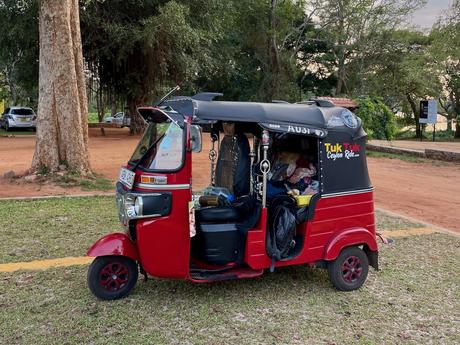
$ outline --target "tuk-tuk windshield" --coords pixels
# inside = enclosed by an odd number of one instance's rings
[[[184,130],[172,121],[168,121],[157,123],[150,123],[139,143],[133,155],[130,160],[130,164],[137,164],[141,160],[138,166],[145,169],[155,171],[176,170],[181,167],[183,160],[184,143],[183,136]]]

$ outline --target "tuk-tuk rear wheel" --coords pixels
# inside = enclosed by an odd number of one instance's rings
[[[89,267],[87,278],[88,286],[92,293],[97,297],[104,300],[113,300],[122,298],[129,294],[134,287],[138,279],[138,266],[135,261],[126,257],[118,256],[103,256],[101,257],[97,257]]]
[[[329,277],[332,283],[338,290],[345,291],[350,291],[358,289],[364,284],[368,274],[369,265],[367,256],[361,248],[357,247],[350,247],[344,249],[335,260],[329,263],[328,268]]]

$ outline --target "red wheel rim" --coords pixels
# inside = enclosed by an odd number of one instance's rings
[[[108,264],[100,271],[99,280],[100,285],[105,289],[109,291],[117,291],[123,288],[127,284],[129,276],[129,271],[127,267],[123,264],[118,262],[114,262]]]
[[[342,276],[345,282],[349,283],[353,283],[357,281],[360,277],[363,271],[361,261],[358,257],[354,256],[348,256],[344,261],[342,265]]]

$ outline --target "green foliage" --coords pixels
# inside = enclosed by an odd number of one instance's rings
[[[363,126],[370,139],[383,139],[390,140],[394,139],[398,129],[396,121],[396,117],[392,111],[386,106],[381,98],[375,97],[362,96],[355,99],[359,106],[359,107],[356,113],[361,119],[363,122]]]
[[[141,102],[147,102],[174,84],[180,84],[186,89],[190,87],[202,64],[206,65],[210,58],[208,47],[213,39],[214,33],[219,27],[217,11],[221,6],[218,1],[194,0],[190,1],[128,0],[112,0],[100,1],[86,1],[81,10],[81,18],[84,54],[92,71],[100,78],[102,83],[113,89],[118,95]]]
[[[3,76],[0,79],[0,89],[8,90],[6,95],[11,104],[20,104],[35,106],[38,98],[38,58],[39,50],[37,4],[37,0],[25,0],[21,1],[13,0],[2,0],[0,4],[0,72]]]
[[[292,59],[294,35],[298,26],[302,24],[304,15],[303,8],[303,1],[281,1],[277,3],[276,12],[276,26],[274,31],[269,28],[268,23],[270,5],[266,0],[234,0],[225,2],[229,9],[222,14],[222,24],[219,35],[210,48],[213,59],[212,65],[206,66],[201,70],[196,81],[196,87],[200,90],[211,90],[223,92],[226,99],[235,100],[270,101],[274,98],[292,101],[298,100],[298,88],[296,79],[299,72],[296,59]],[[280,65],[280,74],[275,74],[272,70],[272,62],[267,48],[269,39],[274,33],[279,49]],[[277,89],[274,95],[269,92],[274,83]]]
[[[274,98],[292,101],[318,96],[335,94],[340,80],[342,92],[351,97],[362,94],[379,97],[395,112],[400,111],[406,114],[404,125],[412,125],[417,122],[419,100],[430,97],[441,98],[446,115],[452,119],[460,115],[460,78],[458,58],[460,53],[459,1],[455,0],[448,14],[428,35],[412,30],[397,29],[409,13],[423,4],[425,0],[370,0],[360,1],[326,0],[293,0],[276,2],[274,26],[270,26],[270,0],[81,0],[81,21],[84,56],[95,82],[118,103],[149,103],[179,83],[184,95],[202,91],[223,91],[225,99],[234,100],[269,101]],[[38,37],[37,0],[0,0],[0,92],[25,103],[33,103],[37,100],[38,72]],[[275,64],[270,47],[273,38],[280,59]]]
[[[89,113],[88,114],[88,123],[97,123],[99,122],[98,115],[97,113],[91,112]]]
[[[363,85],[361,75],[366,72],[367,64],[370,55],[374,54],[373,45],[377,46],[383,42],[378,39],[380,33],[388,30],[392,30],[402,24],[406,16],[423,4],[425,0],[365,0],[361,1],[339,0],[311,0],[310,5],[314,10],[320,24],[321,31],[326,32],[319,39],[329,47],[329,53],[325,55],[327,64],[319,64],[327,68],[327,72],[334,75],[337,81],[333,91],[336,95],[349,94]]]

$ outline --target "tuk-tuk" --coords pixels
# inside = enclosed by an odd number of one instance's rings
[[[368,173],[365,150],[366,136],[360,119],[348,110],[320,100],[295,104],[283,102],[263,103],[215,101],[217,94],[204,93],[191,97],[174,97],[164,101],[160,106],[144,107],[137,110],[149,125],[127,165],[122,167],[116,189],[116,199],[119,216],[124,232],[112,233],[100,239],[88,250],[87,255],[95,258],[88,271],[88,285],[93,294],[102,299],[116,299],[126,296],[136,284],[139,273],[161,278],[180,279],[201,283],[261,276],[267,270],[272,272],[278,267],[301,265],[327,269],[332,284],[339,290],[348,291],[359,289],[367,278],[369,265],[378,270],[378,252],[374,215],[373,190]],[[209,154],[209,186],[200,192],[192,189],[192,155],[201,151],[203,131],[212,142]]]

